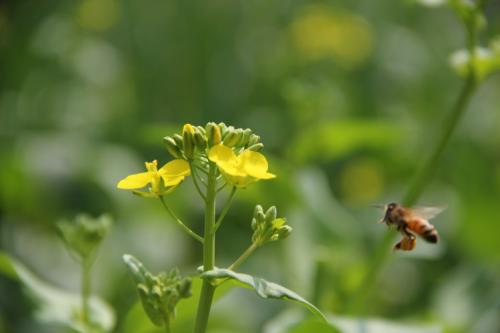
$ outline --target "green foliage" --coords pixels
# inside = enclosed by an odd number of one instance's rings
[[[320,318],[326,321],[326,318],[320,310],[312,304],[294,292],[282,286],[272,282],[269,282],[261,278],[255,277],[247,274],[239,273],[226,269],[216,269],[202,273],[202,277],[217,284],[220,283],[220,279],[224,280],[228,279],[236,282],[237,285],[252,289],[257,293],[257,295],[265,299],[274,299],[294,301],[305,307],[314,314]]]
[[[43,281],[36,276],[20,263],[5,253],[0,252],[0,273],[20,283],[27,294],[33,301],[35,305],[37,318],[42,322],[62,325],[82,333],[98,333],[109,332],[113,329],[116,320],[113,309],[105,302],[96,296],[91,296],[89,304],[90,310],[91,332],[88,332],[82,321],[80,310],[81,296],[76,293],[72,293],[62,290]]]

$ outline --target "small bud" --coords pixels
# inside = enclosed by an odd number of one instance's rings
[[[197,149],[202,150],[202,151],[206,149],[207,145],[207,141],[205,135],[198,130],[195,133],[194,137],[194,141]]]
[[[226,130],[221,130],[221,134],[223,140],[224,139],[229,135],[235,131],[235,128],[233,126],[229,126],[224,129]]]
[[[239,139],[239,137],[236,131],[229,131],[224,138],[223,142],[225,146],[229,147],[233,147],[238,143]]]
[[[251,134],[249,137],[248,142],[248,146],[251,146],[255,144],[259,143],[260,139],[260,136],[259,136],[255,134]]]
[[[237,139],[238,139],[236,143],[235,142],[235,146],[241,146],[243,141],[244,132],[243,129],[239,128],[235,130],[236,136],[237,134]]]
[[[276,234],[277,234],[278,238],[277,240],[282,240],[288,237],[292,231],[293,230],[292,227],[288,226],[289,225],[285,225],[281,227]]]
[[[251,135],[252,135],[252,130],[248,128],[244,130],[243,129],[243,133],[239,143],[237,144],[240,146],[247,146],[248,143]]]
[[[263,213],[263,207],[260,205],[256,205],[254,209],[254,211],[253,216],[256,217],[259,212]]]
[[[170,155],[177,159],[179,159],[183,157],[180,149],[176,144],[173,138],[168,136],[167,136],[163,138],[163,141],[167,150]]]
[[[246,149],[253,151],[258,152],[262,150],[264,146],[262,143],[258,143],[253,145]]]
[[[173,137],[173,138],[175,142],[178,147],[183,147],[183,138],[182,136],[178,134],[174,134]]]
[[[220,129],[218,125],[212,122],[211,122],[207,124],[206,128],[206,132],[208,144],[209,148],[210,147],[217,145],[221,143],[221,133]]]
[[[257,228],[257,221],[254,217],[251,222],[251,227],[253,231],[254,229],[254,232]]]
[[[265,218],[266,222],[270,223],[276,219],[277,214],[277,210],[275,206],[271,206],[266,212],[265,214]]]
[[[185,156],[189,159],[192,159],[194,155],[195,145],[194,139],[195,131],[193,127],[189,124],[185,124],[183,128],[182,134],[183,140],[183,148]]]
[[[206,135],[206,131],[204,127],[202,126],[196,126],[197,131],[198,131],[204,136]]]

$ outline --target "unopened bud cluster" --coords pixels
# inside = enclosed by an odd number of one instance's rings
[[[252,236],[252,242],[258,244],[259,246],[269,242],[285,239],[291,233],[292,229],[290,226],[286,225],[286,218],[277,218],[277,211],[275,206],[270,207],[265,213],[261,205],[257,205],[254,211],[254,215],[251,224],[252,229],[254,232]]]
[[[187,277],[181,277],[177,268],[172,269],[168,273],[162,272],[155,276],[148,271],[138,260],[131,256],[127,255],[123,257],[132,272],[137,283],[137,289],[144,309],[148,316],[155,325],[160,326],[166,325],[169,320],[175,316],[175,308],[177,304],[181,299],[190,297],[191,279]]]
[[[61,220],[57,222],[57,227],[60,235],[69,250],[75,254],[80,259],[89,258],[91,255],[97,248],[108,233],[111,227],[112,221],[111,217],[105,214],[98,217],[94,218],[86,214],[81,214],[76,216],[74,220]]]
[[[193,126],[189,124],[184,125],[183,129],[181,134],[175,134],[172,136],[167,136],[163,138],[164,143],[167,150],[174,158],[192,160],[195,156],[196,152],[206,153],[206,149],[222,143],[226,146],[231,147],[247,149],[254,151],[260,151],[263,147],[259,136],[253,133],[251,129],[234,128],[233,126],[227,126],[223,123],[217,124],[213,122],[209,122],[205,127],[199,126]]]

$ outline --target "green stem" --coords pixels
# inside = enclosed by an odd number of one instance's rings
[[[259,247],[260,246],[256,243],[252,243],[238,259],[228,267],[229,270],[233,270],[237,268]]]
[[[477,86],[474,74],[472,73],[467,78],[459,96],[451,111],[445,121],[445,127],[431,153],[414,179],[402,200],[402,204],[406,206],[410,206],[414,205],[422,193],[429,181],[433,172],[437,167],[440,158],[445,148],[465,111],[469,101]],[[395,238],[395,233],[388,232],[379,244],[370,260],[370,265],[363,280],[348,307],[349,310],[362,316],[368,303],[369,293],[373,290],[373,286],[376,280],[377,274],[390,256],[390,249]]]
[[[221,224],[223,220],[227,213],[228,212],[237,189],[234,185],[229,196],[222,210],[220,215],[215,224],[215,231],[217,231]]]
[[[192,230],[187,226],[177,217],[166,203],[163,197],[164,196],[159,196],[161,202],[169,214],[174,220],[187,234],[191,236],[198,241],[203,244],[204,242],[204,238],[199,235]]]
[[[203,270],[204,272],[212,270],[215,264],[215,223],[216,201],[216,186],[217,166],[212,162],[210,162],[207,186],[207,197],[205,211],[204,242],[203,251]],[[215,288],[208,280],[203,280],[201,293],[198,305],[198,309],[195,324],[194,333],[205,333],[206,331],[207,325]]]
[[[170,319],[168,314],[164,314],[165,329],[165,333],[169,333],[173,332],[171,330],[171,326]]]
[[[91,261],[87,258],[83,258],[81,262],[82,264],[81,296],[82,304],[82,321],[85,333],[89,330],[90,325],[89,302],[90,293],[91,287],[91,278],[90,274],[91,268]]]
[[[189,163],[192,176],[193,182],[197,191],[204,201],[206,202],[206,200],[207,200],[205,195],[202,191],[200,187],[197,178],[198,180],[198,176],[196,172],[194,167],[193,167],[192,163]]]

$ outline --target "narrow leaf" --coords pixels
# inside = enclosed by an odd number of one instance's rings
[[[323,313],[319,309],[296,293],[282,286],[272,282],[269,282],[263,279],[246,274],[239,273],[226,269],[213,269],[215,270],[208,271],[202,274],[201,277],[209,280],[226,279],[234,280],[245,287],[253,289],[261,297],[267,299],[267,298],[294,301],[306,307],[310,311],[326,322],[327,320]]]

